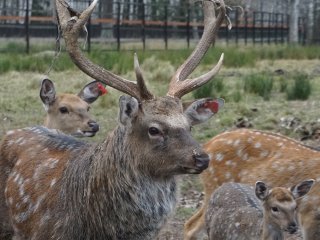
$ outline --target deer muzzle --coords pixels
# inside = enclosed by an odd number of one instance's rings
[[[209,155],[205,153],[198,153],[195,149],[193,152],[193,157],[195,161],[195,165],[197,169],[201,171],[205,170],[208,166],[210,159]]]

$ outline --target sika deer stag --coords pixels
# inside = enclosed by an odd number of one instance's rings
[[[272,186],[278,185],[285,186],[297,184],[300,181],[312,178],[319,182],[320,156],[320,152],[312,148],[305,146],[294,140],[279,134],[255,130],[241,129],[223,133],[213,138],[204,145],[204,150],[212,157],[208,169],[200,175],[204,187],[205,197],[201,209],[188,220],[185,225],[185,239],[195,239],[204,228],[205,213],[209,203],[209,199],[214,190],[224,183],[229,182],[237,182],[250,184],[254,184],[258,179]],[[298,216],[304,239],[316,239],[320,234],[320,211],[318,207],[320,204],[320,184],[317,183],[310,192],[307,197],[302,199],[298,211]]]
[[[40,96],[47,114],[45,119],[44,126],[48,128],[57,129],[67,134],[70,134],[76,137],[93,137],[99,130],[99,124],[93,120],[89,113],[90,105],[92,103],[98,99],[98,97],[106,93],[106,90],[102,84],[97,81],[94,81],[86,85],[78,94],[79,95],[65,93],[57,94],[54,85],[52,81],[48,79],[44,79],[41,84],[40,92]]]
[[[175,208],[176,200],[176,174],[200,174],[208,165],[209,157],[192,137],[190,131],[191,126],[205,121],[214,115],[223,104],[223,100],[201,99],[196,101],[184,110],[180,98],[186,94],[206,83],[216,75],[222,64],[223,54],[216,66],[206,74],[193,79],[186,79],[199,63],[212,43],[225,16],[225,7],[222,1],[215,17],[215,4],[211,2],[202,2],[205,20],[205,29],[199,43],[191,55],[176,72],[171,81],[167,95],[162,97],[156,97],[147,89],[136,56],[134,61],[137,83],[126,80],[96,65],[84,57],[79,49],[77,39],[94,8],[96,0],[83,12],[76,15],[63,0],[56,0],[56,6],[59,22],[66,45],[67,50],[75,64],[83,71],[93,78],[129,95],[120,97],[119,124],[101,143],[94,145],[81,142],[69,136],[56,133],[43,127],[28,128],[8,132],[1,146],[1,162],[7,162],[6,171],[9,175],[5,190],[5,196],[9,212],[3,206],[0,215],[2,224],[7,226],[8,216],[17,239],[153,239]],[[2,190],[4,181],[0,181]]]
[[[210,240],[218,239],[221,240],[255,240],[259,239],[266,240],[280,240],[284,239],[284,231],[293,234],[298,230],[298,226],[296,220],[297,200],[305,196],[312,187],[314,180],[307,180],[289,188],[279,187],[270,188],[263,182],[256,182],[255,191],[250,185],[235,183],[225,183],[221,186],[211,195],[209,204],[205,215],[206,227]],[[298,235],[294,235],[296,239],[301,239]]]

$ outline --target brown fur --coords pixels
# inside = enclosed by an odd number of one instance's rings
[[[269,132],[245,129],[241,129],[223,133],[213,138],[204,145],[205,151],[212,156],[208,169],[203,172],[200,176],[203,183],[205,195],[204,203],[198,212],[191,217],[185,224],[185,239],[195,239],[197,234],[204,229],[204,214],[208,205],[209,198],[213,191],[222,184],[226,182],[236,182],[254,184],[258,179],[263,181],[270,185],[292,185],[309,178],[318,179],[320,164],[320,152],[282,135]],[[302,205],[302,209],[299,213],[302,219],[306,218],[302,223],[303,228],[310,229],[310,226],[320,226],[320,221],[315,217],[319,211],[316,206],[320,206],[320,184],[317,182]]]
[[[41,127],[36,127],[8,132],[1,145],[1,155],[0,170],[8,168],[13,170],[7,172],[8,182],[0,182],[1,190],[6,184],[5,197],[9,210],[2,206],[0,221],[8,226],[8,214],[16,239],[153,239],[173,211],[176,201],[176,187],[175,178],[176,174],[199,173],[208,165],[209,157],[193,139],[190,134],[190,124],[199,112],[187,110],[184,114],[180,100],[168,97],[145,101],[139,104],[132,97],[122,97],[120,101],[120,124],[101,144],[92,145],[81,142],[69,136]],[[161,133],[150,136],[150,126],[158,128]],[[192,108],[202,108],[205,102],[211,100],[200,100]],[[209,114],[205,119],[213,115]],[[6,229],[0,229],[2,233]]]

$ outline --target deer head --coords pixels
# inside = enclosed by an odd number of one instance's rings
[[[258,199],[259,199],[263,202],[264,214],[264,230],[263,228],[264,239],[270,239],[265,235],[272,236],[276,235],[278,236],[282,236],[282,231],[287,231],[291,234],[297,232],[298,226],[296,220],[297,208],[297,204],[296,200],[303,197],[309,192],[315,181],[316,180],[311,179],[306,181],[301,182],[289,188],[277,187],[270,189],[265,183],[260,181],[256,182],[255,193]],[[271,238],[274,239],[279,239],[277,238]]]
[[[60,130],[65,133],[78,137],[93,137],[99,130],[99,126],[97,122],[93,120],[89,113],[90,108],[90,104],[97,100],[102,95],[107,92],[101,83],[94,81],[86,85],[77,95],[65,93],[60,94],[56,94],[55,86],[52,81],[48,79],[44,79],[41,84],[40,93],[40,97],[47,113],[44,124],[46,127]]]
[[[66,48],[73,62],[84,72],[91,77],[103,83],[129,95],[120,99],[120,121],[123,125],[132,127],[131,131],[135,133],[140,132],[144,134],[138,137],[149,141],[150,147],[154,152],[150,152],[150,154],[155,154],[157,149],[162,149],[167,146],[176,149],[176,155],[180,155],[179,159],[188,159],[189,163],[183,166],[178,172],[188,171],[198,173],[206,167],[209,159],[207,154],[203,152],[190,135],[190,128],[191,126],[205,121],[214,115],[223,105],[223,99],[203,99],[196,101],[192,104],[184,111],[182,107],[181,97],[206,83],[216,75],[222,65],[223,57],[223,53],[218,63],[212,70],[202,76],[191,79],[186,79],[199,63],[215,39],[218,30],[225,16],[225,7],[222,1],[219,7],[218,15],[215,17],[215,3],[204,1],[203,4],[205,23],[204,32],[200,41],[190,56],[178,69],[170,81],[169,89],[167,95],[162,97],[158,97],[154,95],[147,89],[139,63],[136,54],[134,57],[134,66],[137,82],[133,82],[116,75],[93,63],[85,57],[79,49],[78,42],[78,37],[90,16],[98,0],[94,0],[90,6],[80,14],[74,14],[74,12],[64,1],[56,0],[56,6],[58,19],[66,45]],[[183,149],[191,149],[192,154],[187,157],[185,153],[181,155]],[[185,144],[186,148],[181,148],[181,139],[185,139]],[[172,139],[177,139],[177,142],[171,142]],[[189,168],[192,164],[194,169]],[[174,129],[171,133],[170,129]]]

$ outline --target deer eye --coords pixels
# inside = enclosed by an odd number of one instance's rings
[[[274,212],[278,212],[280,210],[276,207],[272,207],[271,210]]]
[[[60,113],[65,114],[69,113],[68,109],[66,107],[62,107],[60,108],[59,109]]]
[[[88,107],[87,110],[88,113],[90,111],[90,107]]]
[[[150,127],[148,131],[151,136],[155,136],[160,134],[160,130],[158,128],[154,127]]]

